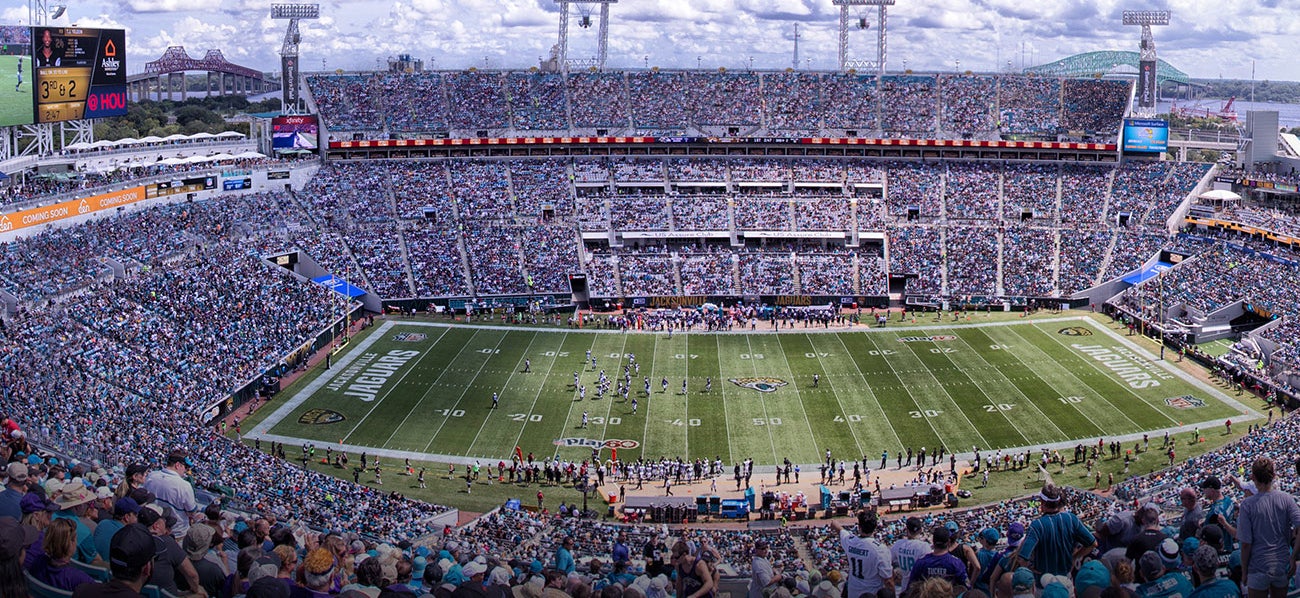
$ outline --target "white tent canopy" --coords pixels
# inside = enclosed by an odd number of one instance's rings
[[[1209,191],[1200,195],[1199,198],[1202,199],[1214,201],[1238,201],[1243,198],[1238,194],[1229,190],[1219,189],[1215,190]]]

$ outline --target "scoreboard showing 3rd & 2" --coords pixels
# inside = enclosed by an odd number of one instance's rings
[[[33,62],[35,68],[34,89],[37,123],[45,123],[125,115],[127,103],[124,31],[70,27],[66,28],[33,28],[32,42]]]

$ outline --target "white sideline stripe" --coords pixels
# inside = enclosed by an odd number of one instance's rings
[[[245,438],[279,442],[296,446],[320,441],[266,433],[334,376],[323,376],[316,379],[246,434]],[[338,449],[358,454],[363,451],[387,458],[408,458],[421,461],[460,465],[471,465],[483,462],[483,458],[378,448],[356,445],[337,445]],[[1037,320],[996,322],[968,325],[974,327],[995,327],[1026,324],[1085,321],[1128,347],[1153,360],[1157,359],[1153,354],[1127,340],[1104,325],[1084,316],[1073,316]],[[1162,367],[1225,403],[1246,413],[1232,418],[1238,422],[1262,419],[1263,415],[1194,377],[1167,363],[1162,363]],[[507,327],[474,325],[457,325],[421,322],[389,321],[381,325],[365,340],[335,364],[345,366],[372,344],[394,325],[437,327],[470,327],[500,329]],[[1149,435],[1186,433],[1198,428],[1216,425],[1210,421],[1139,432],[1108,438],[1124,443],[1141,440],[1144,433]],[[1003,448],[1004,451],[1015,452],[1032,449],[1062,450],[1071,449],[1082,441],[1078,440],[1066,440],[1055,443]],[[775,473],[776,465],[755,465],[753,471],[757,474]],[[973,459],[974,452],[956,453],[957,459],[967,461]],[[616,333],[620,331],[565,330],[561,332]],[[867,332],[881,329],[871,328],[867,330],[843,329],[830,332]],[[948,326],[909,327],[910,330],[952,328]],[[802,468],[815,467],[819,464],[799,464]],[[734,332],[712,332],[704,334],[734,334]]]
[[[319,376],[250,430],[246,437],[255,438],[270,438],[267,432],[279,423],[293,411],[344,370],[353,361],[360,355],[365,353],[372,345],[385,336],[386,332],[397,324],[394,320],[383,323],[363,341],[337,361],[333,361],[331,368],[334,373]]]
[[[650,335],[663,334],[662,331],[647,330],[641,331],[585,327],[581,328],[562,328],[534,326],[520,327],[497,325],[390,320],[383,326],[393,325],[431,327],[502,330],[510,331],[515,330],[597,334],[639,334]],[[794,328],[778,331],[766,330],[768,334],[828,334],[851,333],[888,333],[897,332],[900,328],[894,327],[879,328],[863,324],[863,325],[834,328]],[[1083,316],[1061,316],[1051,318],[1012,320],[993,322],[962,324],[962,328],[1000,327],[1029,324],[1070,322],[1075,321],[1093,321]],[[739,335],[743,334],[758,335],[762,332],[743,329],[723,331],[697,331],[673,332],[677,334]],[[953,327],[949,324],[938,323],[931,325],[910,325],[903,330],[947,330]]]

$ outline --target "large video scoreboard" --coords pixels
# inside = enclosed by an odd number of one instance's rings
[[[126,115],[127,109],[125,31],[74,27],[36,27],[2,26],[0,30],[0,92],[0,127]],[[6,92],[11,84],[15,93]]]

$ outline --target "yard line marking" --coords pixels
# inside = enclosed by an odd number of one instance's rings
[[[568,423],[569,419],[572,415],[575,403],[583,402],[581,399],[576,401],[572,398],[578,395],[578,389],[576,386],[570,395],[569,406],[566,413],[558,438],[563,438],[565,433],[569,431]],[[595,349],[596,343],[598,336],[593,336],[591,345],[587,351],[591,351]],[[552,457],[553,460],[558,457],[560,446],[557,444]],[[584,370],[590,364],[585,360],[580,370]]]
[[[1033,402],[1029,398],[1018,385],[1011,380],[1027,380],[1030,378],[1012,378],[1006,375],[1004,371],[995,367],[964,337],[957,335],[960,341],[970,347],[976,356],[993,370],[1002,378],[1010,384],[1017,394],[1019,394],[1031,408],[1039,413],[1043,419],[1055,428],[1062,438],[1068,438],[1070,435],[1066,433]],[[1068,405],[1091,422],[1099,430],[1105,430],[1102,426],[1098,425],[1088,414],[1082,411],[1072,403]],[[1018,357],[1015,353],[1008,350],[1008,353],[1019,363],[1025,366],[1025,362]],[[1050,386],[1052,385],[1039,376],[1035,376],[1036,378]],[[1058,396],[1062,396],[1057,389],[1053,386],[1053,390],[1058,392]],[[1033,370],[1026,365],[1027,370]],[[987,338],[993,340],[991,336]]]
[[[359,355],[363,354],[374,344],[386,334],[388,330],[395,326],[395,322],[389,321],[382,324],[364,340],[345,353],[341,359],[332,362],[332,372],[319,376],[274,411],[250,430],[245,436],[250,437],[259,436],[268,432],[277,425],[294,410],[304,402],[315,395],[320,388],[325,386],[346,369]]]
[[[371,408],[357,422],[349,431],[346,435],[341,438],[339,444],[343,444],[362,424],[375,410],[379,405],[383,403],[394,390],[402,386],[402,382],[410,373],[419,369],[419,364],[429,355],[433,353],[433,349],[437,344],[446,335],[446,330],[434,343],[430,345],[415,363],[411,364],[393,384],[384,392],[383,396],[372,402]],[[468,343],[461,347],[453,361],[463,352]],[[477,336],[477,330],[472,337]],[[441,373],[435,381],[441,378]]]
[[[773,458],[773,463],[781,463],[776,451],[772,428],[766,406],[766,400],[760,395],[760,402],[763,407],[764,418],[767,423],[764,427],[767,429],[772,450]],[[746,340],[751,356],[753,355],[751,336],[746,336]],[[757,367],[752,358],[750,360],[753,371],[755,377],[757,377]]]
[[[1153,361],[1157,365],[1188,383],[1204,391],[1233,408],[1256,417],[1264,417],[1258,411],[1240,402],[1189,374],[1178,367],[1173,365],[1167,360],[1160,360],[1156,356],[1139,345],[1132,343],[1108,327],[1100,324],[1095,324],[1096,328],[1137,353]]]
[[[894,377],[899,381],[900,385],[909,397],[917,407],[919,411],[924,412],[925,408],[921,406],[915,396],[911,393],[911,388],[907,386],[899,372],[893,365],[889,358],[882,353],[881,356],[881,361],[886,363]],[[932,418],[924,417],[922,418],[934,433],[941,447],[944,447],[944,435],[939,433],[930,420]],[[878,352],[882,349],[870,336],[864,336]],[[961,411],[959,407],[957,411]],[[986,440],[984,444],[988,444]]]
[[[640,450],[643,458],[647,455],[648,431],[650,420],[650,412],[652,391],[647,391],[647,396],[645,399],[645,420]],[[659,335],[653,334],[654,343],[651,352],[650,357],[651,361],[649,374],[653,385],[654,369],[658,361],[656,358],[659,341]]]
[[[904,343],[905,347],[914,357],[920,364],[920,370],[917,371],[918,374],[924,373],[932,378],[949,401],[976,433],[980,440],[983,446],[990,446],[986,438],[983,437],[982,433],[978,427],[974,425],[960,405],[958,405],[947,388],[942,385],[932,371],[924,365],[913,343]],[[940,441],[942,447],[949,448],[949,452],[953,452],[950,447],[946,447],[946,443],[941,436]],[[911,395],[911,388],[907,390]]]
[[[865,455],[865,451],[854,428],[848,420],[848,414],[840,400],[839,394],[835,387],[829,375],[826,378],[842,415],[845,416],[845,422],[849,429],[860,454]],[[828,371],[811,337],[805,334],[805,338],[817,357],[818,364],[824,374]],[[809,423],[810,433],[810,437],[816,437],[812,434],[810,421]]]
[[[994,366],[986,359],[981,351],[977,349],[963,336],[957,333],[961,331],[961,327],[955,327],[950,329],[959,342],[969,348],[972,354],[987,366],[988,370],[995,372],[996,376],[1006,382],[1016,394],[1023,398],[1033,411],[1038,412],[1042,419],[1055,428],[1061,437],[1069,437],[1033,402],[1029,398],[1001,369]],[[980,384],[976,383],[974,378],[967,374],[968,369],[958,365],[955,359],[948,357],[949,361],[957,366],[958,370],[967,376],[992,404],[997,402]],[[1010,426],[1019,432],[1020,428],[1014,423],[1006,412],[998,410],[1004,417]],[[1021,436],[1028,443],[1028,439],[1022,432]]]
[[[542,333],[534,332],[533,336],[525,350],[521,355],[504,384],[500,387],[500,392],[504,393],[514,376],[519,370],[524,360],[529,358],[531,349],[536,340]],[[473,448],[482,432],[489,420],[495,409],[490,409],[479,428],[470,444],[466,448],[467,456]],[[477,374],[474,379],[470,381],[467,387],[472,386],[477,379]]]
[[[1124,391],[1131,395],[1141,403],[1149,407],[1174,424],[1179,425],[1180,423],[1167,413],[1156,407],[1131,389],[1126,382],[1116,376],[1112,373],[1102,369],[1094,359],[1081,357],[1074,349],[1058,339],[1053,334],[1043,331],[1035,326],[1036,330],[1048,337],[1068,351],[1069,354],[1077,358],[1081,361],[1086,361],[1091,368],[1099,372],[1107,379],[1119,386],[1123,387]]]
[[[474,381],[485,366],[492,359],[493,355],[489,354],[475,373],[465,385],[456,401],[450,409],[455,410],[460,404],[468,392]],[[447,417],[439,424],[437,428],[430,436],[430,440],[423,451],[427,452],[431,448],[437,437],[446,424],[451,418]],[[495,350],[499,349],[501,343],[509,334],[507,330],[506,334],[502,334],[493,348]],[[417,404],[417,408],[429,394],[433,389],[433,385],[429,389]],[[408,415],[408,419],[411,413],[415,413],[414,407]],[[402,423],[405,424],[405,418]],[[385,446],[388,444],[385,441]],[[465,345],[468,346],[470,342]],[[394,435],[396,430],[395,428]]]
[[[555,351],[556,355],[552,357],[545,376],[542,380],[531,404],[525,415],[531,415],[536,407],[536,403],[545,388],[547,380],[550,379],[554,366],[559,357],[560,349],[562,349],[569,333],[566,331],[560,331],[563,335],[560,340],[559,348]],[[524,421],[524,425],[520,427],[520,430],[513,445],[507,448],[512,451],[515,446],[520,446],[524,431],[529,423]]]
[[[1078,377],[1073,370],[1067,367],[1061,367],[1062,371],[1094,395],[1099,398],[1101,403],[1111,408],[1110,411],[1123,417],[1136,429],[1140,430],[1145,427],[1138,424],[1125,413],[1117,408],[1101,393]],[[1009,330],[1023,341],[1031,350],[1048,355],[1043,349],[1013,329]],[[1056,384],[1045,378],[1044,380],[1061,396],[1067,396]],[[1104,426],[1098,426],[1101,431],[1106,431]],[[1082,408],[1076,407],[1081,413]]]
[[[622,345],[620,349],[620,356],[619,361],[612,370],[614,375],[610,376],[610,380],[616,382],[615,389],[611,391],[611,394],[608,399],[607,410],[604,420],[604,424],[602,428],[602,440],[608,437],[609,420],[611,416],[613,404],[619,396],[617,392],[617,381],[621,374],[618,370],[626,358],[627,337],[624,334]]]
[[[722,401],[724,413],[724,426],[726,430],[727,440],[728,462],[734,463],[734,456],[731,446],[731,426],[728,419],[728,413],[726,403],[726,389],[725,380],[721,368],[721,350],[719,337],[715,337],[716,355],[718,357],[717,362],[719,366],[718,370],[720,386],[722,390]]]
[[[813,431],[811,427],[811,421],[804,406],[802,394],[798,392],[798,384],[795,376],[786,354],[785,348],[780,344],[779,337],[777,337],[777,347],[781,355],[787,371],[790,377],[790,384],[798,396],[797,403],[805,421],[809,434],[808,438],[813,442],[814,455],[821,455],[820,447],[816,444],[817,436]],[[858,453],[862,455],[861,446],[857,442],[855,434],[854,439],[858,449]]]
[[[858,377],[862,380],[863,385],[875,406],[880,413],[883,420],[887,424],[899,447],[905,446],[901,438],[885,413],[883,407],[870,384],[867,380],[856,360],[852,358],[852,353],[843,341],[844,336],[837,336],[836,338],[844,349],[846,357],[854,366],[858,373]],[[844,410],[842,402],[840,406],[842,413]],[[840,400],[837,393],[837,401]]]

